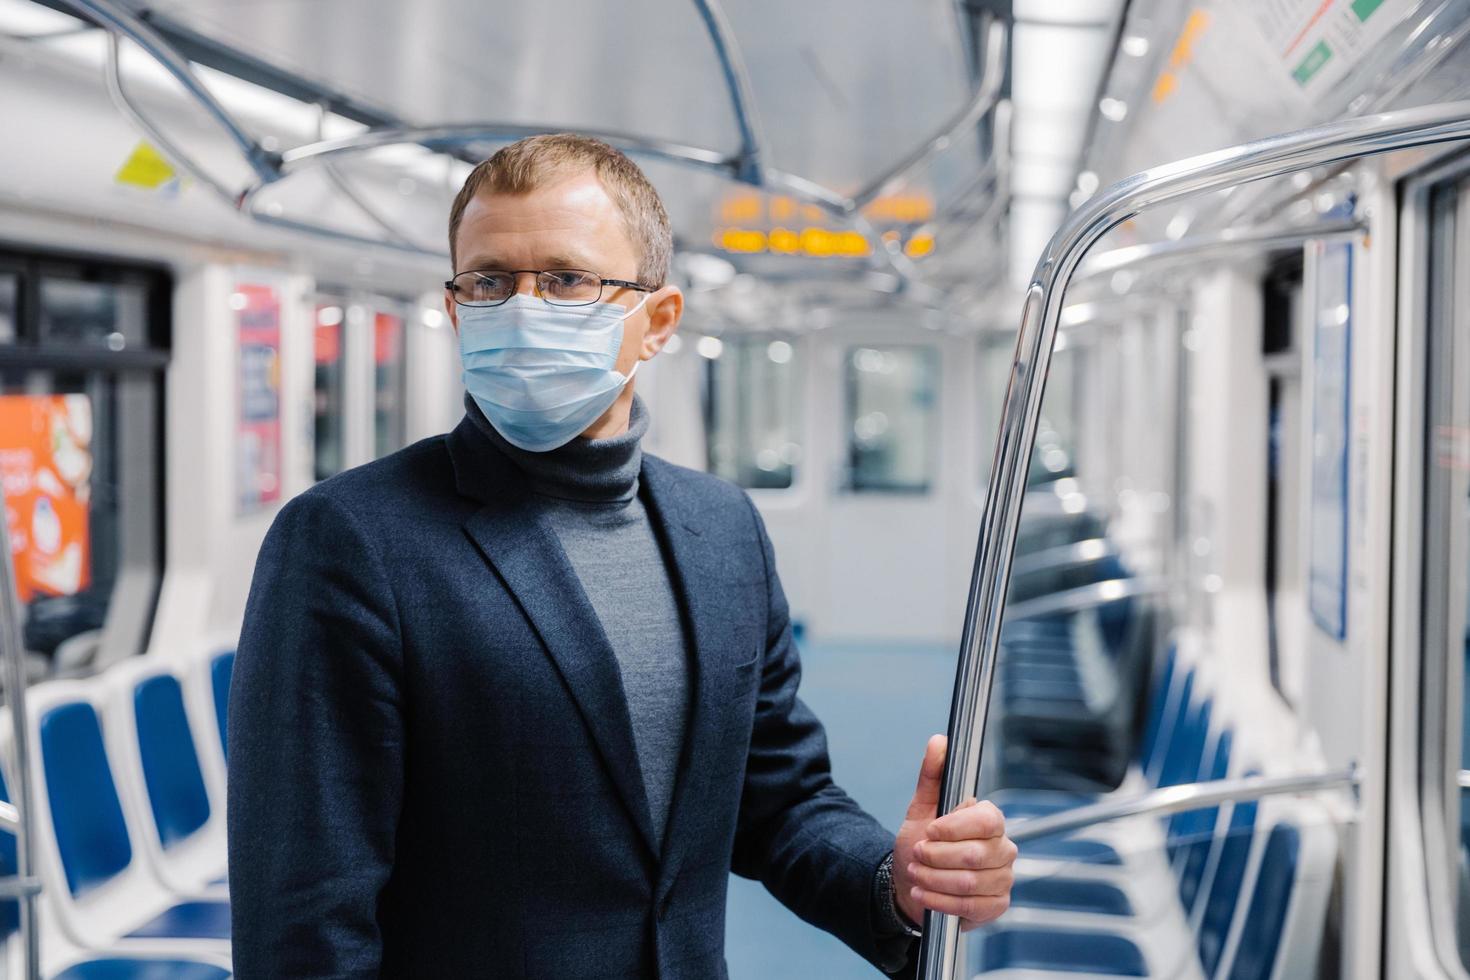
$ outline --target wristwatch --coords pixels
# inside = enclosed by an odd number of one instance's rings
[[[901,931],[910,937],[917,938],[922,936],[922,930],[912,925],[897,907],[892,873],[893,869],[894,855],[891,851],[879,866],[877,874],[878,885],[881,893],[881,904],[891,930],[895,932]]]

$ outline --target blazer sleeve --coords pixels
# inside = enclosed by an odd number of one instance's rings
[[[773,549],[760,516],[747,497],[762,550],[768,595],[765,651],[731,869],[741,876],[761,881],[774,896],[804,920],[832,934],[881,971],[901,976],[913,976],[910,939],[887,934],[879,920],[875,886],[877,869],[894,845],[895,835],[884,828],[833,782],[825,732],[819,719],[797,695],[801,671],[799,653],[792,636],[788,605],[775,568]]]
[[[401,650],[397,609],[380,554],[342,504],[316,489],[288,502],[269,531],[257,562],[231,684],[228,737],[230,747],[228,829],[234,968],[239,980],[378,977],[382,957],[377,908],[391,871],[403,789],[403,721],[400,700]]]

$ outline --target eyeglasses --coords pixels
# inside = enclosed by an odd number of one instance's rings
[[[535,276],[535,294],[550,306],[567,307],[590,305],[598,302],[607,286],[650,292],[650,288],[631,281],[605,278],[583,270],[475,270],[458,273],[444,284],[460,306],[491,307],[503,304],[516,294],[519,276],[530,275]]]

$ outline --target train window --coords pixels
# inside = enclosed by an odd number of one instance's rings
[[[382,457],[402,447],[406,440],[406,380],[404,351],[405,333],[403,316],[380,310],[374,316],[374,375],[375,457]]]
[[[90,281],[48,276],[40,280],[40,339],[49,346],[94,346],[116,351],[144,346],[146,342],[147,294],[143,284]]]
[[[317,302],[314,341],[315,380],[314,387],[314,474],[315,480],[323,480],[344,469],[344,321],[347,304],[344,298],[322,297]]]
[[[1470,967],[1470,777],[1470,712],[1465,711],[1470,692],[1470,554],[1470,336],[1465,315],[1470,296],[1462,269],[1470,249],[1470,198],[1452,186],[1436,192],[1430,199],[1430,247],[1428,297],[1429,336],[1423,534],[1423,595],[1424,811],[1433,823],[1443,818],[1443,833],[1430,836],[1442,840],[1448,854],[1426,855],[1431,864],[1454,869],[1446,901],[1455,907],[1456,939],[1462,963]]]
[[[784,489],[792,487],[803,455],[800,434],[799,375],[799,348],[785,338],[767,336],[725,338],[717,349],[705,351],[718,355],[707,359],[707,419],[709,470],[748,489]]]
[[[939,357],[934,347],[882,347],[862,346],[849,349],[847,359],[848,489],[859,492],[928,492],[933,476]]]
[[[146,638],[161,559],[161,463],[159,416],[165,352],[138,348],[166,346],[167,304],[172,285],[161,271],[13,254],[0,272],[0,332],[8,342],[0,375],[0,478],[5,490],[5,515],[19,596],[25,608],[24,639],[28,651],[46,656],[57,670],[79,672],[140,650]]]

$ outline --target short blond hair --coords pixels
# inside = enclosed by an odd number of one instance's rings
[[[592,170],[619,210],[639,257],[637,279],[640,284],[654,289],[663,286],[668,277],[672,254],[672,234],[670,222],[660,197],[641,170],[623,153],[602,140],[570,133],[530,136],[502,148],[473,168],[451,206],[449,221],[449,243],[452,262],[455,258],[456,235],[468,203],[480,192],[523,194],[556,180]]]

